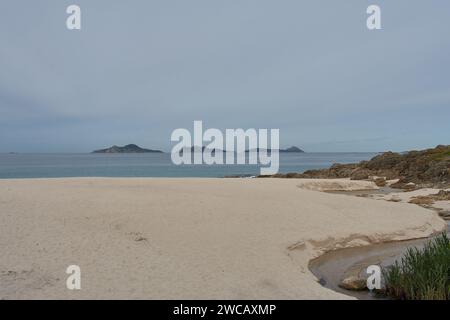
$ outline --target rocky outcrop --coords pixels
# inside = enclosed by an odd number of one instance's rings
[[[413,197],[410,199],[409,203],[412,203],[424,206],[427,206],[432,204],[436,201],[450,201],[450,191],[446,190],[440,190],[439,192],[435,194],[425,195],[421,195]]]
[[[349,178],[355,180],[362,180],[381,177],[385,180],[399,179],[392,187],[407,189],[411,189],[423,187],[430,187],[445,188],[450,186],[450,145],[440,145],[435,148],[419,151],[411,151],[403,154],[391,152],[386,152],[376,156],[368,161],[363,161],[357,164],[334,164],[329,169],[311,170],[300,173],[277,174],[271,177],[296,178]],[[378,183],[383,183],[380,179]]]

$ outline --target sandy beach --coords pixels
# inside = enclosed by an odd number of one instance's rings
[[[36,179],[0,180],[0,299],[251,299],[348,299],[349,297],[322,287],[308,269],[308,262],[326,251],[375,243],[424,237],[445,229],[447,225],[435,212],[412,204],[392,202],[320,192],[316,182],[312,188],[303,179],[182,179],[130,178],[73,178],[69,179]],[[66,268],[73,263],[81,267],[81,290],[70,291],[66,287]],[[345,189],[358,190],[358,181],[344,180]]]

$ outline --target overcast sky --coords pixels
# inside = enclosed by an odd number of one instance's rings
[[[194,120],[203,120],[205,127],[226,128],[280,128],[281,147],[296,145],[308,151],[403,151],[450,143],[450,2],[437,0],[398,0],[394,1],[334,0],[323,1],[279,0],[160,0],[156,1],[82,0],[65,1],[59,0],[1,0],[0,8],[0,152],[86,152],[103,147],[133,143],[146,147],[171,150],[170,134],[176,128],[192,128]],[[69,31],[66,27],[66,6],[77,3],[82,8],[82,31]],[[379,4],[382,11],[382,30],[370,31],[366,28],[366,9],[369,4]]]

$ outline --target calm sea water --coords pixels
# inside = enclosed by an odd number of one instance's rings
[[[0,178],[36,178],[59,177],[221,177],[229,175],[259,175],[259,166],[253,165],[185,165],[177,166],[172,164],[170,154],[152,154],[147,154],[0,154]],[[284,173],[291,172],[303,172],[310,169],[326,168],[335,163],[353,163],[372,158],[376,153],[282,153],[280,157],[280,172]]]

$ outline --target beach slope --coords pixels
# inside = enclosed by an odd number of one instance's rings
[[[0,180],[0,299],[132,299],[344,299],[348,297],[322,287],[308,269],[308,261],[326,251],[352,246],[361,246],[379,242],[424,237],[444,229],[447,225],[434,212],[412,204],[387,202],[302,189],[300,179],[178,179],[124,178],[73,178],[64,179]],[[70,291],[66,287],[66,267],[77,264],[81,269],[81,290]]]

